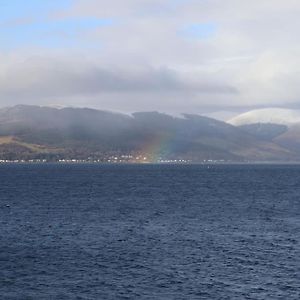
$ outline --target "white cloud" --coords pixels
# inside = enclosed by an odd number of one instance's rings
[[[73,18],[104,18],[113,20],[112,26],[94,29],[76,38],[84,44],[73,50],[61,50],[31,48],[21,49],[7,55],[0,56],[0,62],[3,67],[0,73],[0,103],[4,105],[24,102],[45,104],[51,103],[83,105],[122,111],[147,110],[160,110],[174,112],[200,112],[238,108],[276,106],[287,107],[300,105],[300,77],[298,71],[300,66],[299,51],[300,5],[299,1],[259,0],[248,1],[232,0],[178,0],[174,1],[158,0],[125,0],[121,1],[85,0],[77,0],[68,10],[56,12],[49,17],[53,20]],[[188,38],[178,32],[192,24],[213,24],[216,31],[203,38]],[[86,42],[100,44],[100,48],[92,49],[83,47]]]

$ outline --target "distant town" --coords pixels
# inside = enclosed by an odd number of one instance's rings
[[[0,164],[11,163],[56,163],[69,164],[84,163],[107,164],[149,164],[153,163],[162,164],[179,164],[202,163],[225,163],[230,161],[221,160],[217,160],[211,159],[199,161],[194,161],[190,159],[184,159],[180,158],[176,159],[162,159],[164,158],[153,159],[146,156],[121,155],[119,156],[112,156],[105,158],[100,158],[102,159],[97,158],[89,157],[85,159],[72,158],[46,159],[16,159],[12,160],[6,159],[0,159]]]

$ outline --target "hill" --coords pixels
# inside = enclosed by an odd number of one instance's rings
[[[122,157],[127,161],[138,160],[153,162],[164,160],[186,160],[197,162],[208,160],[243,161],[271,161],[275,160],[286,161],[299,159],[298,151],[289,149],[269,139],[262,139],[252,132],[214,119],[197,115],[186,114],[180,118],[156,112],[141,112],[135,113],[130,116],[116,113],[85,108],[65,108],[61,109],[46,107],[18,105],[13,107],[0,109],[0,159],[45,159],[49,160],[68,159],[98,159],[103,162]]]
[[[296,110],[280,108],[264,108],[262,109],[258,109],[249,111],[241,114],[229,120],[228,123],[237,126],[252,124],[262,123],[266,124],[267,123],[284,125],[288,126],[292,126],[294,124],[300,123],[300,110]]]

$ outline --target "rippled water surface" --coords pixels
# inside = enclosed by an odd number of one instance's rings
[[[205,299],[300,299],[300,166],[217,166],[131,165],[0,165],[0,299]]]

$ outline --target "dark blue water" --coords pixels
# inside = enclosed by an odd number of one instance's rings
[[[210,166],[126,165],[0,165],[0,299],[205,299],[300,299],[300,166]]]

